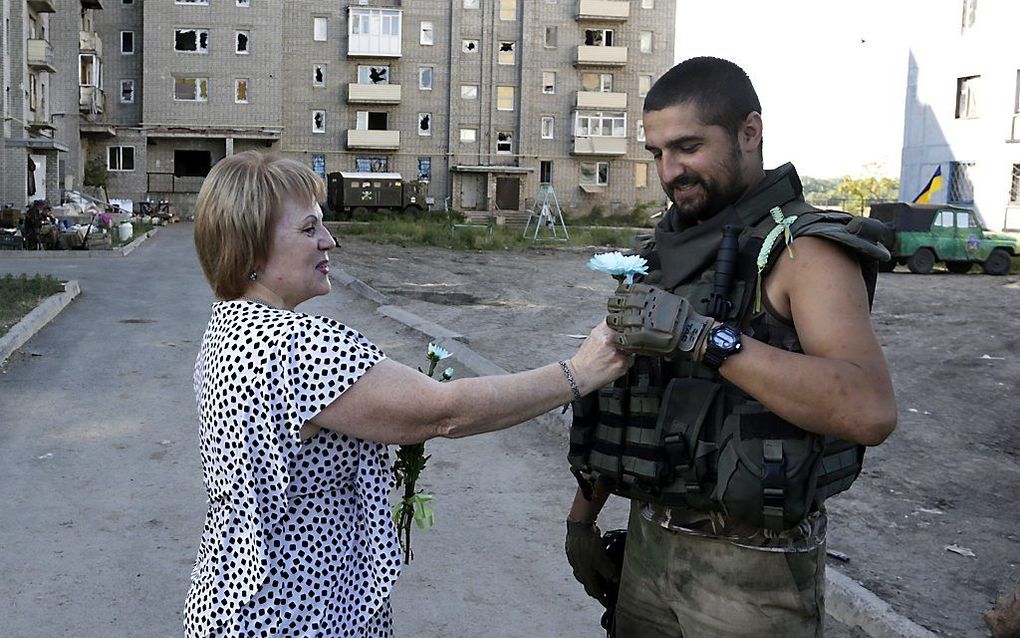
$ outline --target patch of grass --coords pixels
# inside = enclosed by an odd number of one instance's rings
[[[24,274],[17,277],[9,274],[0,279],[0,336],[6,334],[17,322],[48,297],[64,290],[63,284],[49,275],[44,276],[38,275],[30,277]]]
[[[635,206],[630,212],[616,215],[604,215],[602,207],[595,205],[587,215],[568,220],[568,224],[572,223],[577,225],[596,226],[641,227],[653,228],[661,217],[650,218],[652,214],[662,209],[662,205],[656,201],[649,201]]]
[[[551,241],[536,241],[523,237],[523,228],[516,227],[494,226],[491,238],[487,228],[458,228],[451,232],[451,224],[444,220],[435,219],[415,220],[393,218],[371,222],[345,229],[343,235],[355,236],[371,242],[407,246],[418,245],[443,247],[455,250],[523,250],[537,247],[553,247],[562,245],[583,246],[628,247],[632,240],[632,233],[604,228],[567,228],[571,239],[567,242]],[[549,233],[541,233],[540,239],[549,237]]]

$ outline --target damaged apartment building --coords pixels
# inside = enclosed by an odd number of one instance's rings
[[[23,131],[10,135],[22,156],[45,154],[44,189],[80,189],[87,164],[100,162],[106,167],[108,196],[121,200],[165,199],[190,208],[208,169],[224,156],[249,149],[269,150],[299,160],[323,176],[335,171],[399,173],[406,181],[421,181],[433,209],[446,205],[463,210],[521,210],[545,183],[553,187],[567,214],[628,210],[637,203],[663,200],[641,130],[641,102],[652,82],[673,63],[675,4],[672,0],[395,0],[328,2],[305,0],[78,0],[0,0],[32,15],[39,5],[50,5],[50,35],[55,20],[75,36],[66,56],[67,68],[48,75],[50,94],[68,94],[46,142],[17,142],[35,136]]]

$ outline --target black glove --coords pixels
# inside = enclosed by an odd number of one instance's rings
[[[621,283],[614,294],[608,301],[607,324],[618,333],[617,342],[621,349],[637,354],[672,358],[683,357],[698,360],[703,350],[702,346],[707,337],[714,320],[695,312],[687,299],[651,285]]]
[[[619,571],[607,552],[600,531],[594,523],[582,523],[568,520],[565,548],[566,554],[576,580],[582,584],[587,594],[605,606],[609,606],[610,593],[615,591],[620,579]]]

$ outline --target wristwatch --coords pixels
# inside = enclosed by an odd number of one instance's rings
[[[706,347],[701,363],[714,370],[718,369],[727,358],[740,351],[742,347],[741,340],[741,332],[734,326],[730,324],[722,324],[710,330]]]

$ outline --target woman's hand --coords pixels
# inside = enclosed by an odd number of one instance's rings
[[[586,395],[604,386],[624,374],[634,362],[634,356],[617,348],[615,341],[617,334],[602,320],[589,334],[576,353],[570,360],[581,395]]]

